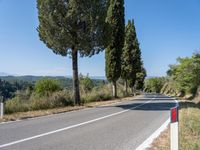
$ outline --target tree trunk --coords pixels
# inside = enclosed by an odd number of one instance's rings
[[[135,96],[136,96],[135,89],[133,86],[131,89],[132,90],[132,94]]]
[[[128,95],[128,84],[126,78],[125,80],[124,84],[125,82],[124,88],[126,96]]]
[[[72,49],[72,60],[73,76],[73,93],[75,104],[76,104],[80,105],[81,103],[80,99],[79,84],[78,69],[78,52],[75,48],[74,46]]]
[[[116,82],[113,82],[113,97],[117,98],[117,86]]]

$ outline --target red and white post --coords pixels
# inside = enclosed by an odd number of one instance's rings
[[[170,140],[171,150],[178,150],[179,141],[178,138],[178,106],[177,106],[173,108],[171,108],[171,116],[170,131]]]
[[[3,97],[1,95],[0,100],[0,118],[2,119],[4,115],[4,108]]]

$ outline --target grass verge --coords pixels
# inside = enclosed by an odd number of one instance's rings
[[[63,113],[71,111],[79,110],[81,109],[94,107],[106,105],[109,105],[124,101],[128,101],[132,100],[137,97],[129,97],[125,98],[121,98],[105,101],[91,102],[83,104],[85,105],[79,106],[69,106],[60,108],[56,108],[43,110],[31,111],[23,112],[19,112],[11,114],[9,114],[5,115],[3,119],[0,119],[0,122],[12,121],[24,119],[37,117],[49,115],[54,114]]]
[[[197,104],[191,101],[179,101],[180,107],[179,115],[180,117],[179,124],[179,149],[182,150],[200,150],[200,105]],[[162,133],[161,134],[158,138],[153,141],[151,148],[148,149],[150,150],[169,150],[170,148],[170,134],[169,129],[170,131],[169,127],[167,130]]]

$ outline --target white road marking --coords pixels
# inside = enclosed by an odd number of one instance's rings
[[[79,111],[83,111],[91,109],[95,109],[96,107],[92,108],[85,108],[77,110],[74,110],[66,112],[57,113],[53,114],[48,114],[43,116],[29,117],[31,118],[22,119],[11,121],[0,122],[0,125],[14,123],[21,121],[28,120],[32,120],[44,118],[53,116],[57,115],[61,115],[67,113],[73,113]],[[115,102],[108,104],[97,106],[98,107],[112,106],[113,104],[113,106],[120,103],[122,103],[125,101],[118,101],[120,102]],[[133,99],[137,99],[137,97],[133,97]],[[151,99],[150,97],[149,99]]]
[[[150,146],[154,140],[155,139],[159,136],[161,132],[162,132],[166,129],[170,122],[170,118],[168,118],[163,125],[159,128],[148,138],[140,145],[134,150],[144,150]]]
[[[153,97],[152,100],[146,102],[142,104],[136,106],[129,109],[125,110],[115,113],[108,115],[98,118],[91,120],[78,124],[70,126],[56,130],[48,132],[34,136],[30,137],[15,141],[11,142],[6,144],[0,145],[0,148],[2,148],[17,144],[27,141],[31,140],[45,136],[60,132],[68,130],[74,128],[88,124],[98,121],[108,118],[124,113],[134,109],[142,106],[146,104],[151,102],[151,101],[155,99]]]
[[[162,132],[166,129],[170,122],[170,117],[160,126],[162,127],[160,127],[149,137],[140,145],[134,150],[144,150],[149,147],[150,147],[152,143],[154,140],[155,139],[162,133],[160,132]],[[169,98],[172,99],[175,101],[177,107],[179,105],[177,100],[174,98]]]

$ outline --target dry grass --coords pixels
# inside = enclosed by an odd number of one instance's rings
[[[200,150],[200,106],[197,104],[193,102],[189,101],[180,101],[180,109],[179,113],[180,117],[179,126],[179,149],[182,150]],[[170,137],[169,128],[161,134],[153,143],[151,148],[148,149],[151,150],[169,150],[170,148],[170,143],[169,135]]]
[[[170,133],[169,127],[164,131],[163,131],[159,137],[155,139],[151,146],[152,147],[147,149],[149,150],[169,150],[170,144],[169,139],[170,141],[169,137]]]
[[[25,112],[21,112],[5,115],[3,119],[0,119],[0,122],[12,121],[24,119],[36,117],[48,115],[62,113],[72,111],[78,110],[90,107],[95,107],[105,105],[109,105],[114,104],[118,102],[133,100],[133,97],[129,97],[125,98],[122,98],[105,101],[102,101],[86,103],[85,105],[79,106],[69,106],[61,108],[57,108],[44,110],[32,111]]]

